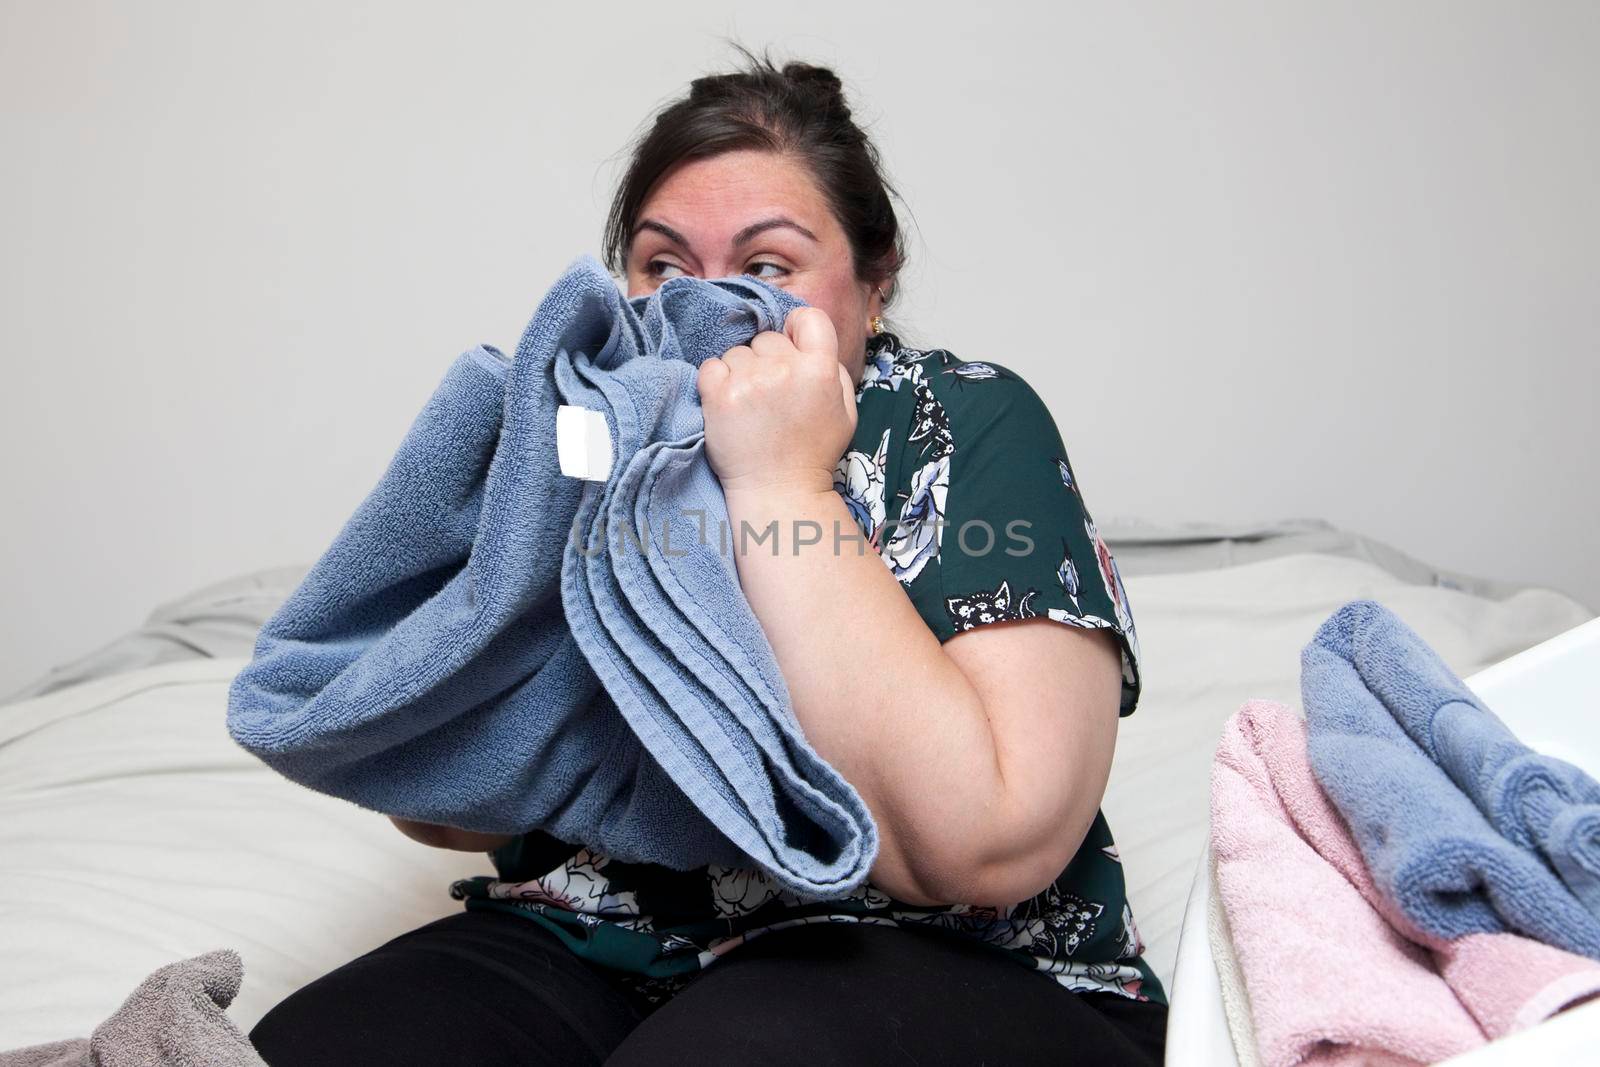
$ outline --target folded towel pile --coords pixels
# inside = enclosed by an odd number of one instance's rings
[[[1522,747],[1413,632],[1380,605],[1363,600],[1342,607],[1322,626],[1301,657],[1306,719],[1284,705],[1252,700],[1227,721],[1213,764],[1211,845],[1216,896],[1224,913],[1212,922],[1212,938],[1230,942],[1214,952],[1231,983],[1230,1011],[1248,1013],[1248,1026],[1232,1021],[1235,1036],[1248,1035],[1259,1063],[1431,1063],[1529,1026],[1600,992],[1600,955],[1589,947],[1591,916],[1544,861],[1552,833],[1535,831],[1517,840],[1500,836],[1475,806],[1470,791],[1410,737],[1409,729],[1426,730],[1434,751],[1454,753],[1464,780],[1494,784],[1482,794],[1501,798],[1511,780],[1506,765],[1534,766],[1542,758]],[[1575,786],[1537,825],[1560,825],[1564,810],[1587,802]],[[1426,719],[1417,708],[1452,703],[1472,709]],[[1561,777],[1570,787],[1583,772],[1562,763]],[[1495,754],[1500,774],[1483,771]]]
[[[1533,774],[1478,780],[1485,740],[1497,734],[1503,750],[1516,744],[1502,724],[1477,702],[1417,635],[1387,609],[1369,600],[1347,604],[1325,621],[1302,654],[1302,692],[1309,729],[1309,750],[1318,780],[1346,819],[1377,884],[1428,935],[1448,940],[1473,933],[1512,930],[1572,952],[1600,959],[1600,920],[1583,906],[1538,851],[1499,833],[1477,806],[1519,808],[1496,787],[1541,781]],[[1554,813],[1542,825],[1563,824],[1560,804],[1544,803]],[[1429,750],[1448,753],[1453,773],[1430,757]],[[1518,765],[1531,769],[1560,763],[1535,757]],[[1431,738],[1427,749],[1413,739],[1416,734]],[[1572,779],[1588,777],[1564,763]],[[1465,793],[1455,776],[1471,784]]]
[[[711,863],[761,867],[793,892],[821,898],[860,886],[877,855],[877,830],[860,795],[804,740],[774,654],[739,585],[734,559],[724,550],[727,507],[706,458],[696,379],[698,364],[781,324],[800,300],[754,277],[668,280],[648,297],[625,299],[598,261],[583,255],[543,297],[511,360],[485,344],[459,355],[420,414],[379,483],[259,635],[252,660],[229,689],[228,727],[236,741],[292,780],[389,815],[490,833],[544,832],[624,860],[691,869]],[[555,426],[562,404],[604,412],[614,458],[605,482],[564,477],[559,470]]]
[[[1291,709],[1263,702],[1250,702],[1226,723],[1213,765],[1211,842],[1217,870],[1217,884],[1245,985],[1261,1063],[1266,1067],[1321,1062],[1429,1064],[1485,1043],[1482,1031],[1434,970],[1426,950],[1410,942],[1375,910],[1342,868],[1317,848],[1339,848],[1338,835],[1324,834],[1325,803],[1304,764],[1304,727]],[[1284,774],[1294,767],[1296,739],[1301,773]],[[1309,828],[1295,819],[1314,821]]]
[[[1308,704],[1308,716],[1333,728],[1333,715],[1321,716],[1320,707],[1350,703],[1356,686],[1367,690],[1420,749],[1476,807],[1506,841],[1543,857],[1590,914],[1600,918],[1600,783],[1571,763],[1530,750],[1480,701],[1421,638],[1392,613],[1370,600],[1348,604],[1325,623],[1307,654],[1330,681],[1319,688],[1319,711]],[[1370,712],[1374,702],[1363,698],[1358,705]]]

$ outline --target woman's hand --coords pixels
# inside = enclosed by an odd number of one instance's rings
[[[847,448],[856,424],[853,381],[839,361],[836,331],[826,311],[810,306],[793,309],[786,318],[783,333],[765,331],[720,357],[706,360],[699,369],[697,383],[704,413],[707,459],[726,492],[781,487],[832,491],[834,467]]]

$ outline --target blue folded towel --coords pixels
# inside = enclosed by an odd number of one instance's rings
[[[1391,614],[1379,611],[1362,619],[1355,636],[1368,653],[1356,663],[1372,691],[1379,696],[1406,732],[1449,776],[1503,836],[1519,846],[1541,854],[1590,912],[1600,918],[1600,782],[1570,763],[1529,749],[1505,726],[1419,637]],[[1407,669],[1394,669],[1403,660]]]
[[[1375,881],[1422,930],[1444,939],[1508,929],[1567,950],[1600,960],[1600,924],[1541,858],[1499,835],[1471,800],[1400,724],[1419,713],[1405,706],[1429,693],[1436,655],[1392,614],[1372,601],[1357,601],[1346,605],[1324,622],[1302,654],[1302,694],[1307,718],[1309,755],[1316,778],[1348,824]]]
[[[1355,670],[1403,729],[1476,805],[1495,829],[1514,844],[1542,855],[1590,912],[1600,918],[1600,783],[1571,763],[1539,753],[1522,744],[1414,631],[1381,606],[1368,602],[1350,609],[1351,645]]]
[[[254,657],[229,688],[228,728],[236,741],[293,781],[386,814],[482,832],[521,833],[535,828],[622,860],[692,869],[710,864],[760,866],[793,892],[818,898],[852,891],[864,881],[878,851],[877,829],[860,795],[806,744],[773,652],[738,583],[736,566],[717,531],[729,521],[720,486],[705,459],[697,365],[782,323],[801,300],[756,278],[670,279],[649,296],[626,300],[597,260],[577,258],[540,302],[511,360],[485,344],[456,358],[378,484],[257,638]],[[556,408],[566,403],[605,412],[615,458],[605,483],[561,476],[555,446]]]

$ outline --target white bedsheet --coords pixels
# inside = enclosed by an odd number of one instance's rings
[[[461,907],[446,892],[451,878],[491,871],[486,856],[428,849],[405,838],[381,816],[288,783],[235,745],[225,731],[225,690],[244,660],[233,658],[167,663],[82,683],[0,709],[0,1050],[86,1034],[156,967],[215,948],[234,947],[244,957],[244,985],[229,1014],[247,1031],[277,1001],[309,980],[396,935]],[[1143,646],[1146,688],[1138,712],[1123,722],[1105,810],[1124,862],[1132,905],[1153,968],[1169,984],[1189,881],[1205,838],[1209,763],[1221,724],[1246,698],[1269,697],[1297,703],[1298,653],[1320,622],[1344,601],[1368,595],[1392,607],[1464,675],[1589,619],[1587,609],[1553,592],[1531,589],[1498,601],[1451,589],[1410,584],[1366,560],[1299,554],[1218,570],[1129,578],[1127,588]]]
[[[207,659],[150,667],[93,681],[0,710],[0,1010],[0,1050],[90,1033],[151,970],[221,946],[238,949],[244,962],[243,988],[228,1013],[245,1030],[294,988],[395,935],[461,908],[445,891],[449,878],[491,871],[487,856],[431,849],[405,838],[382,816],[294,785],[235,745],[225,728],[226,687],[244,659]]]

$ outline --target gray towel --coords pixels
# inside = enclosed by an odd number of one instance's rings
[[[221,949],[163,966],[144,979],[114,1014],[96,1027],[89,1038],[73,1038],[0,1053],[0,1067],[267,1067],[246,1036],[224,1012],[239,992],[243,974],[242,960],[233,949]]]

